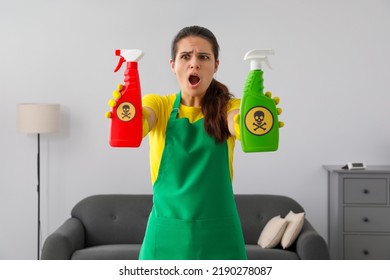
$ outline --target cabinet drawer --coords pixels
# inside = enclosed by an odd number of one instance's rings
[[[388,199],[387,188],[387,179],[381,178],[376,179],[372,178],[345,178],[344,181],[344,203],[378,204],[386,204]]]
[[[375,232],[390,232],[390,224],[389,220],[390,214],[390,208],[378,207],[344,207],[344,231]]]
[[[344,259],[365,260],[386,259],[390,259],[390,236],[386,236],[384,235],[380,236],[366,235],[344,235]]]

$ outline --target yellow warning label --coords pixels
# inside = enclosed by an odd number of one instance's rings
[[[259,106],[257,106],[248,111],[245,117],[245,123],[246,129],[255,135],[261,136],[266,134],[271,130],[273,126],[274,120],[272,113],[265,107]]]
[[[126,122],[130,121],[135,117],[136,111],[136,110],[133,104],[129,102],[122,102],[118,107],[116,113],[117,111],[117,117],[122,121]]]

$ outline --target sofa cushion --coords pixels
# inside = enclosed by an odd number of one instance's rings
[[[241,221],[245,243],[255,245],[259,247],[257,244],[259,236],[266,224],[270,219],[278,215],[285,216],[291,210],[296,213],[302,212],[304,211],[301,205],[291,198],[283,196],[254,194],[240,194],[235,196],[238,211]]]
[[[268,222],[261,233],[257,244],[263,248],[272,248],[279,244],[281,240],[287,226],[287,220],[283,218],[282,219],[280,215],[274,217],[270,220]]]
[[[77,203],[72,210],[72,217],[79,219],[85,228],[85,242],[86,247],[111,244],[141,244],[143,239],[147,222],[152,206],[152,195],[95,195],[84,199]]]
[[[291,210],[285,218],[288,222],[287,227],[285,231],[281,240],[281,244],[283,248],[284,249],[288,248],[295,241],[302,229],[305,217],[304,218],[305,213],[304,212],[300,213],[295,213]]]
[[[76,260],[137,260],[139,255],[140,247],[141,249],[141,244],[115,244],[113,245],[104,245],[89,247],[80,250],[76,250],[72,255],[71,259]]]

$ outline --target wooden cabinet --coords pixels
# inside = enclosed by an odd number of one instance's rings
[[[346,170],[341,168],[341,166],[326,165],[325,168],[328,172],[328,242],[330,253],[332,259],[390,259],[390,201],[389,196],[390,166],[368,166],[363,170]]]

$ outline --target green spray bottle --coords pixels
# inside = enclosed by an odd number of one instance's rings
[[[276,102],[272,99],[270,95],[264,94],[263,89],[263,72],[262,67],[264,63],[271,69],[268,59],[268,55],[274,55],[274,50],[252,50],[245,54],[244,60],[250,60],[250,70],[244,87],[240,110],[240,133],[242,150],[245,152],[260,152],[277,151],[279,144],[279,130],[278,111],[276,107]]]

